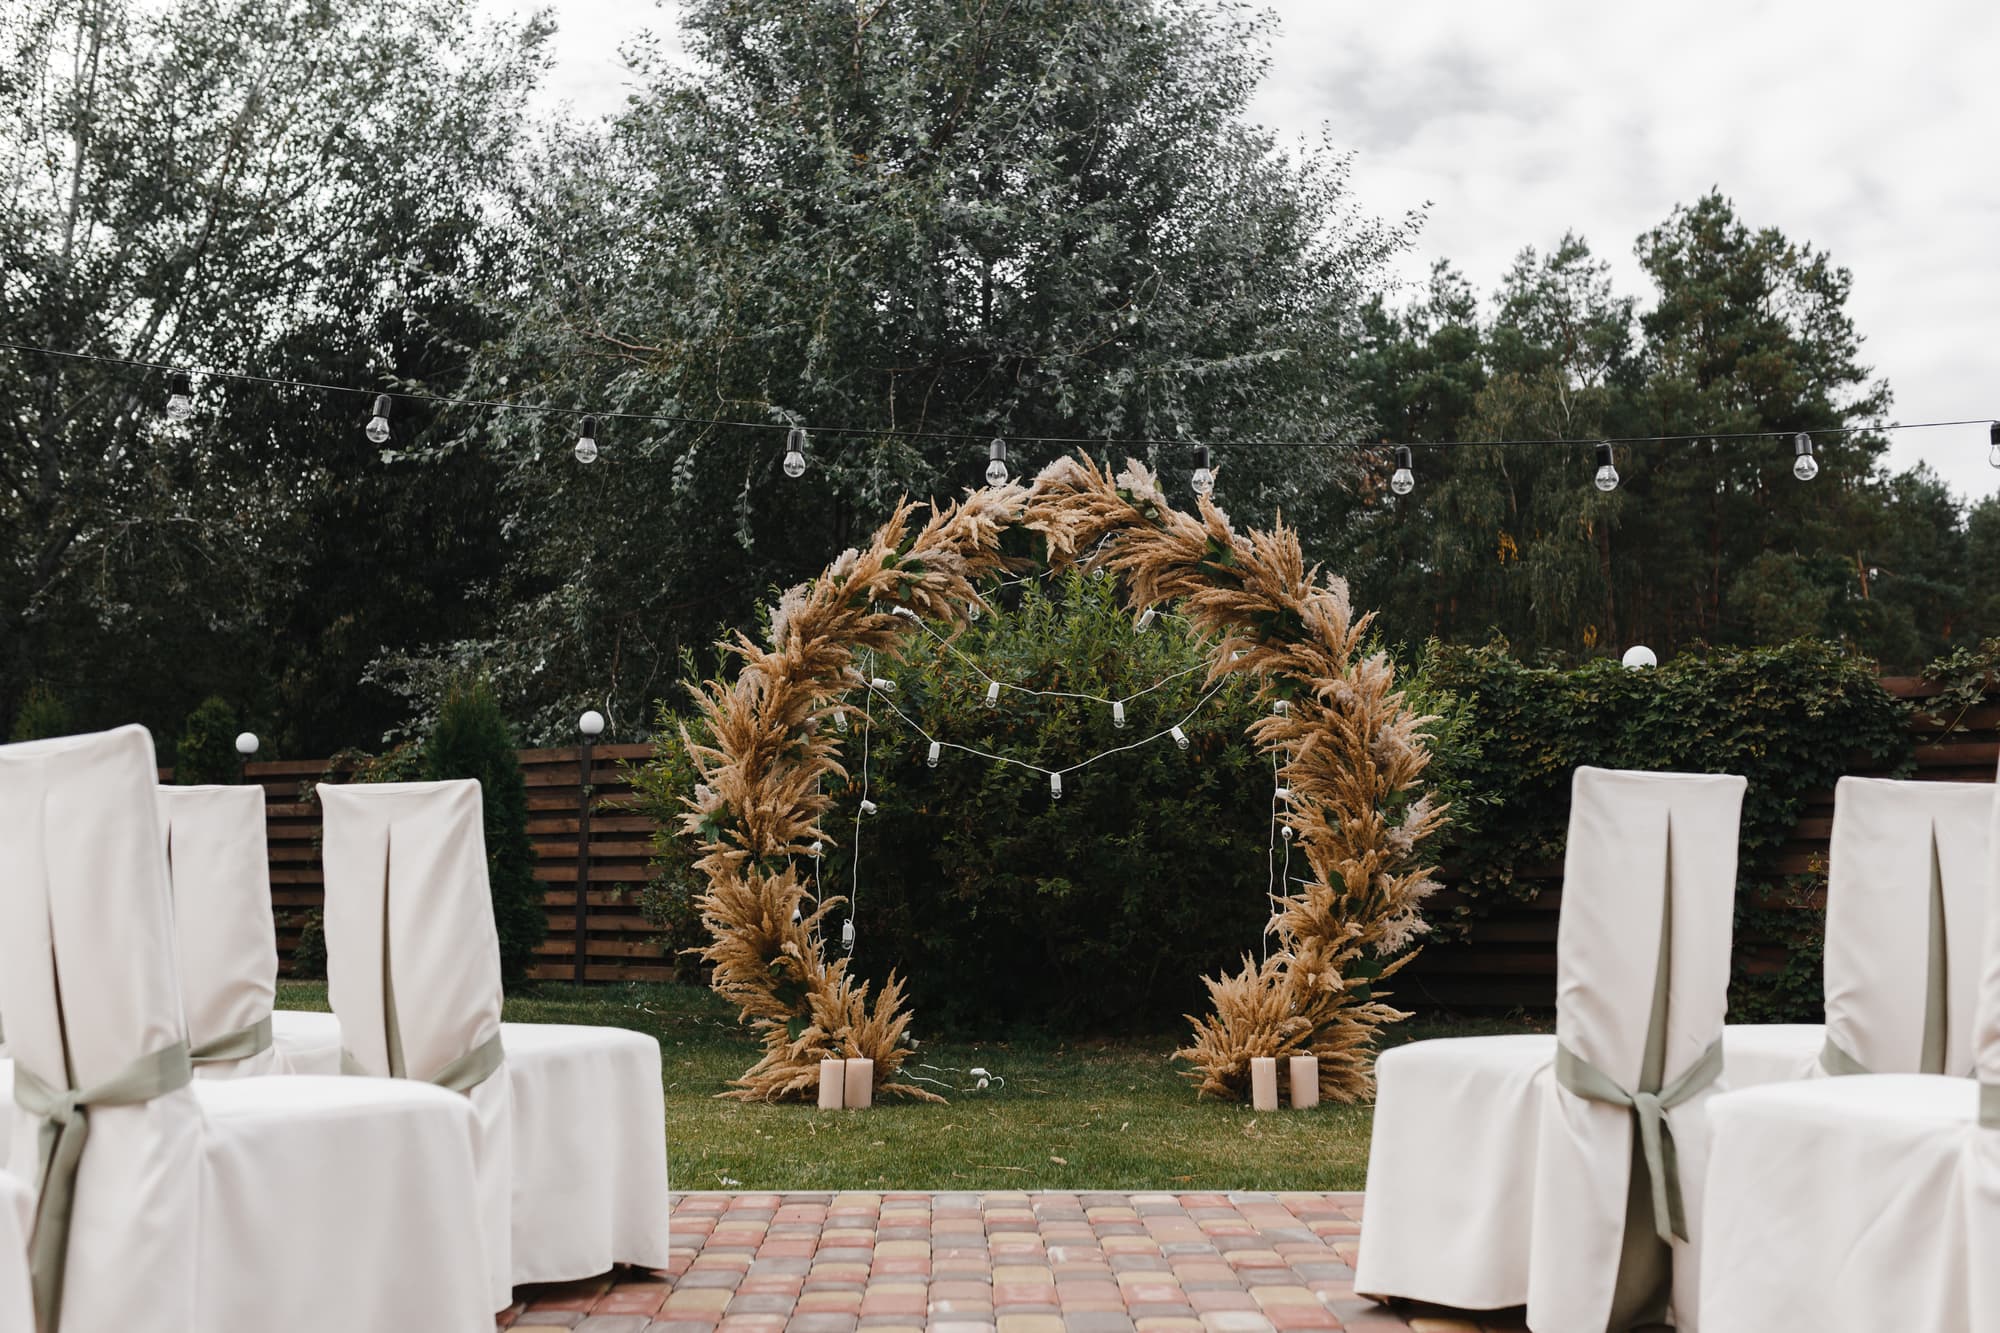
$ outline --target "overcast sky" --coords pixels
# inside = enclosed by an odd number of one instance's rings
[[[1386,6],[1346,0],[1269,0],[1283,27],[1254,116],[1289,138],[1330,127],[1335,143],[1357,151],[1355,183],[1364,205],[1385,216],[1424,207],[1427,221],[1402,273],[1417,281],[1437,256],[1450,259],[1487,293],[1523,244],[1546,248],[1572,228],[1614,265],[1623,289],[1648,298],[1631,250],[1634,239],[1681,203],[1719,185],[1752,226],[1771,225],[1825,250],[1855,274],[1851,311],[1864,338],[1864,358],[1894,389],[1894,421],[2000,417],[2000,4],[1992,0],[1780,0],[1687,0],[1643,6],[1576,0],[1500,4],[1434,0]],[[560,28],[547,100],[589,117],[617,110],[629,90],[617,47],[646,28],[672,39],[674,8],[629,0],[551,0]],[[1927,459],[1964,495],[2000,491],[2000,471],[1989,467],[1982,425],[1897,433],[1891,457],[1897,467]]]

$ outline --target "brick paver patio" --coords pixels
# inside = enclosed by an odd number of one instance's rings
[[[530,1289],[501,1325],[568,1327],[580,1333],[856,1333],[856,1329],[942,1333],[1259,1333],[1344,1329],[1356,1333],[1473,1333],[1524,1328],[1516,1311],[1499,1318],[1379,1306],[1353,1295],[1351,1271],[1363,1202],[1360,1194],[982,1193],[851,1193],[677,1194],[673,1209],[673,1265],[667,1273],[627,1271],[585,1282]]]

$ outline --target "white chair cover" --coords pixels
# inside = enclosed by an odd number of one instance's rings
[[[1717,1074],[1729,976],[1740,812],[1745,780],[1734,776],[1620,772],[1583,768],[1575,776],[1558,945],[1558,1077],[1546,1086],[1538,1146],[1527,1320],[1540,1333],[1601,1333],[1665,1314],[1664,1297],[1679,1328],[1693,1327],[1701,1229],[1700,1184],[1706,1159],[1705,1105]],[[1644,1116],[1565,1085],[1563,1060],[1583,1062],[1628,1096],[1657,1092],[1664,1107],[1661,1150],[1642,1153]],[[1657,1233],[1668,1230],[1677,1184],[1682,1225],[1669,1245]],[[1663,1157],[1664,1172],[1644,1168]]]
[[[276,991],[277,953],[270,894],[263,789],[255,786],[162,786],[157,789],[160,828],[171,890],[183,1005],[197,1076],[215,1078],[289,1072],[282,1054],[271,1042],[269,1023]]]
[[[0,1329],[8,1333],[32,1333],[34,1321],[27,1253],[34,1206],[34,1194],[26,1185],[4,1170],[0,1170]]]
[[[1355,1287],[1371,1297],[1398,1296],[1475,1310],[1530,1303],[1543,1235],[1537,1208],[1577,1205],[1598,1214],[1615,1205],[1607,1230],[1611,1257],[1579,1261],[1574,1252],[1556,1251],[1566,1278],[1608,1311],[1624,1218],[1632,1112],[1588,1102],[1556,1087],[1556,1037],[1525,1035],[1416,1043],[1385,1052],[1377,1063],[1378,1093]],[[1668,813],[1672,812],[1676,853],[1692,838],[1707,843],[1674,864],[1675,900],[1700,899],[1675,919],[1674,981],[1706,987],[1713,973],[1725,984],[1741,778],[1616,772],[1585,768],[1575,775],[1559,949],[1559,1025],[1586,1057],[1624,1036],[1625,1010],[1634,1006],[1641,1044],[1647,1029],[1664,911]],[[1690,1045],[1705,1016],[1676,1009],[1673,1051]],[[1552,1107],[1560,1116],[1548,1161],[1541,1158]],[[1636,1077],[1638,1070],[1605,1054],[1607,1073]],[[1569,1245],[1570,1226],[1552,1220],[1550,1244]],[[1615,1152],[1618,1165],[1596,1182],[1597,1156]],[[1685,1116],[1677,1110],[1671,1123],[1678,1139]],[[1719,1032],[1721,996],[1714,995],[1714,1025]],[[1650,1203],[1641,1218],[1651,1236]]]
[[[341,1073],[341,1038],[338,1017],[328,1012],[278,1009],[272,1014],[274,1043],[282,1053],[289,1072],[332,1076]]]
[[[1985,852],[1993,789],[1989,784],[1928,782],[1847,777],[1837,784],[1825,926],[1825,1025],[1730,1026],[1725,1033],[1726,1081],[1731,1088],[1832,1073],[1881,1072],[1971,1073],[1979,968],[1985,937]]]
[[[660,1269],[668,1265],[669,1206],[660,1056],[657,1041],[624,1029],[507,1023],[499,1025],[510,1097],[512,1160],[511,1278],[515,1284],[568,1280],[600,1273],[619,1263]],[[457,782],[320,788],[326,811],[327,935],[333,1004],[345,1031],[354,1022],[353,1005],[378,1003],[364,972],[359,999],[351,1001],[349,955],[359,948],[363,963],[381,956],[380,936],[367,936],[368,916],[336,916],[336,900],[347,897],[347,876],[380,864],[380,842],[355,858],[349,834],[359,825],[355,802],[367,804],[369,828],[394,826],[394,840],[387,845],[392,887],[388,917],[397,1002],[405,1044],[426,978],[404,960],[431,957],[424,967],[462,972],[439,991],[438,1014],[458,1008],[478,1018],[463,1025],[459,1045],[483,1039],[485,1019],[499,1015],[501,994],[478,784]],[[404,848],[420,828],[431,845],[461,849],[457,854],[430,858],[429,869],[412,873],[424,905],[398,910]],[[489,939],[472,977],[471,940]]]
[[[60,1321],[44,1333],[94,1333],[98,1330],[341,1333],[358,1328],[417,1327],[484,1333],[492,1327],[474,1196],[471,1114],[459,1098],[431,1089],[371,1089],[340,1079],[249,1079],[177,1082],[130,1104],[86,1104],[67,1244],[53,1219],[63,1196],[59,1169],[37,1180],[36,1241],[67,1260]],[[0,747],[0,999],[16,1026],[17,1081],[33,1076],[53,1090],[95,1088],[140,1058],[161,1069],[185,1046],[150,737],[130,726],[107,734]],[[57,1108],[46,1121],[24,1103],[14,1116],[14,1163],[39,1163],[40,1128],[61,1125],[70,1147],[78,1126]]]
[[[479,784],[471,779],[445,782],[317,785],[323,812],[324,919],[330,1000],[341,1029],[343,1068],[350,1074],[438,1081],[500,1044],[501,992],[497,934],[489,896]],[[510,1081],[489,1075],[463,1089],[481,1127],[475,1149],[494,1309],[510,1304],[513,1129]]]
[[[1740,1333],[1777,1326],[1855,1331],[1895,1327],[1955,1333],[2000,1330],[2000,1292],[1989,1257],[2000,1242],[2000,1190],[1991,1171],[1998,1128],[1980,1128],[1982,1084],[1956,1077],[1905,1073],[1825,1079],[1732,1092],[1711,1103],[1712,1151],[1707,1187],[1710,1230],[1703,1260],[1702,1316],[1706,1333]],[[1993,895],[2000,892],[2000,808],[1988,786],[1986,834],[1976,848],[1940,825],[1940,870],[1951,912],[1950,885],[1970,855],[1986,863],[1985,937],[1973,1035],[1979,1080],[2000,1079],[2000,916]],[[1901,1000],[1842,1029],[1874,1060],[1907,1062],[1913,1026],[1921,1040],[1921,973],[1900,978]],[[1879,837],[1908,843],[1923,821],[1912,815],[1913,828],[1877,828]],[[1957,969],[1958,941],[1946,953]]]

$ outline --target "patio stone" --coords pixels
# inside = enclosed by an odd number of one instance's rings
[[[664,1272],[625,1270],[582,1281],[521,1289],[499,1328],[564,1328],[580,1333],[1338,1333],[1498,1333],[1524,1330],[1519,1312],[1462,1312],[1423,1306],[1381,1306],[1353,1294],[1352,1267],[1364,1204],[1358,1193],[1007,1192],[989,1194],[839,1193],[675,1196],[671,1261]]]

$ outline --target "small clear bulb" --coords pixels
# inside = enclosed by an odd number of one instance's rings
[[[1594,483],[1598,491],[1608,493],[1614,491],[1619,484],[1620,477],[1614,463],[1612,447],[1608,441],[1599,443],[1596,448],[1596,455],[1598,466],[1594,476]]]
[[[378,394],[374,400],[372,416],[365,430],[365,436],[372,443],[378,445],[385,443],[390,437],[389,413],[390,409],[390,397],[385,394]]]
[[[842,946],[847,951],[852,951],[856,941],[856,931],[852,918],[843,921],[841,938]]]
[[[1989,431],[1990,448],[1989,457],[1989,465],[2000,470],[2000,420],[1990,424]]]
[[[1185,751],[1189,748],[1190,742],[1185,732],[1179,725],[1170,728],[1170,733],[1178,748]]]
[[[1206,497],[1214,491],[1215,477],[1211,464],[1211,458],[1208,446],[1195,446],[1195,468],[1191,477],[1191,489],[1197,497]]]
[[[1127,721],[1123,702],[1113,702],[1112,707],[1112,719],[1114,727],[1118,729],[1124,729],[1127,725]]]
[[[1816,478],[1820,469],[1814,453],[1814,446],[1810,435],[1801,431],[1795,438],[1795,459],[1792,470],[1796,479],[1802,482],[1807,482]]]
[[[1398,446],[1395,451],[1396,467],[1390,482],[1390,488],[1396,496],[1408,496],[1415,488],[1412,450],[1407,446]]]
[[[1060,773],[1050,773],[1050,793],[1052,799],[1060,800],[1063,795],[1062,777]]]
[[[170,394],[164,409],[169,420],[177,422],[186,420],[193,412],[192,392],[190,376],[184,371],[174,371],[170,381]]]
[[[594,463],[599,455],[599,448],[595,439],[596,429],[596,419],[592,417],[585,417],[573,451],[574,456],[579,463],[586,464]]]
[[[1007,465],[1007,446],[1004,440],[995,437],[989,445],[989,462],[985,471],[985,481],[992,486],[1003,486],[1009,481],[1009,471]]]
[[[1002,688],[999,682],[990,683],[985,696],[985,703],[988,708],[997,708]]]
[[[797,479],[803,475],[807,469],[807,462],[804,451],[807,440],[806,432],[802,427],[793,426],[788,433],[787,450],[783,460],[783,470],[789,478]]]
[[[941,743],[933,740],[928,747],[927,760],[927,766],[934,769],[939,766],[941,755]]]
[[[1156,618],[1156,609],[1149,606],[1142,610],[1135,623],[1134,628],[1135,632],[1143,633],[1148,631]]]

